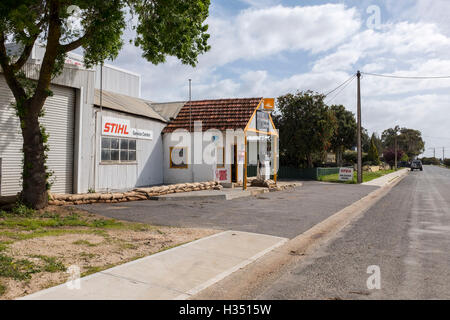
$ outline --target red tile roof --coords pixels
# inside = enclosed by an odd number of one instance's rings
[[[202,121],[202,127],[203,131],[210,129],[226,130],[227,129],[244,129],[249,121],[254,111],[262,99],[263,98],[244,98],[242,99],[233,99],[207,100],[187,102],[182,108],[174,120],[169,123],[163,130],[163,133],[170,133],[177,129],[185,129],[189,131],[190,127],[190,109],[191,107],[192,121],[192,130],[194,130],[194,121]]]

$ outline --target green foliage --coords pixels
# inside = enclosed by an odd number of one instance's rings
[[[321,154],[330,148],[331,143],[331,139],[335,132],[337,127],[337,122],[333,111],[323,102],[324,96],[320,94],[308,91],[292,94],[287,94],[278,98],[278,106],[280,113],[276,118],[277,126],[280,130],[280,160],[283,165],[294,166],[298,167],[306,164],[309,168],[313,166],[313,155],[317,153]]]
[[[450,159],[449,158],[445,158],[447,159],[444,159],[444,165],[448,167],[450,167]]]
[[[336,155],[336,162],[339,167],[342,163],[342,159],[344,150],[351,148],[355,145],[355,137],[357,133],[357,125],[356,120],[354,114],[350,111],[346,110],[343,105],[333,105],[329,108],[333,111],[337,121],[337,128],[335,133],[331,139],[331,148],[335,151]]]
[[[210,0],[82,0],[60,1],[18,0],[2,0],[0,7],[0,18],[1,42],[12,41],[20,45],[22,49],[16,56],[8,56],[5,50],[0,50],[0,65],[9,86],[15,97],[15,107],[20,120],[22,131],[27,131],[26,125],[36,128],[40,121],[33,115],[40,115],[46,98],[52,95],[50,88],[50,81],[62,72],[67,53],[81,47],[84,52],[84,62],[87,68],[109,59],[114,60],[123,46],[122,36],[124,28],[129,27],[137,33],[133,43],[142,49],[144,58],[155,64],[165,62],[167,56],[175,56],[185,64],[195,66],[199,56],[210,49],[209,42],[208,26],[205,22],[209,12]],[[23,163],[23,187],[42,194],[51,187],[50,177],[52,173],[47,173],[45,165],[34,168],[33,176],[46,178],[31,182],[30,169],[33,163]],[[36,41],[46,46],[38,81],[27,79],[21,69],[29,57]],[[48,136],[41,125],[41,140],[35,149],[38,157],[46,157]],[[28,192],[24,192],[24,201],[41,203],[28,203],[37,208],[45,207],[44,197],[30,197]],[[79,19],[79,25],[73,23],[73,8],[80,8],[76,12]],[[126,20],[127,14],[131,14],[132,19]],[[34,117],[27,117],[31,113]]]
[[[43,255],[34,255],[33,258],[37,258],[41,259],[44,263],[44,264],[40,269],[40,271],[48,272],[53,273],[58,272],[62,272],[66,270],[66,268],[62,262],[61,262],[56,258]]]
[[[356,163],[357,163],[357,152],[355,151],[345,151],[343,155],[344,164],[347,165],[352,165]]]
[[[378,150],[375,143],[375,134],[373,134],[371,139],[370,146],[368,153],[367,159],[371,162],[372,165],[378,165],[380,162],[379,157]]]
[[[197,56],[201,53],[208,51],[211,47],[207,44],[209,37],[207,33],[208,25],[202,24],[208,16],[210,0],[180,0],[146,1],[138,0],[133,2],[132,11],[138,15],[139,22],[136,28],[137,36],[134,42],[136,46],[140,46],[144,51],[143,56],[149,61],[155,64],[165,62],[166,55],[175,56],[185,64],[195,66],[197,62]]]
[[[31,216],[33,215],[35,211],[31,208],[22,203],[19,202],[12,208],[11,213],[16,216]]]
[[[440,160],[434,157],[424,157],[421,159],[422,163],[422,164],[427,165],[440,165]]]
[[[23,280],[30,279],[33,274],[39,272],[40,268],[29,260],[23,259],[16,260],[4,254],[0,253],[0,277],[11,278],[17,280]]]
[[[92,243],[86,240],[78,240],[72,243],[76,245],[81,245],[90,247],[94,247],[98,245],[93,243]]]
[[[422,133],[418,130],[397,127],[386,129],[382,134],[381,138],[384,148],[389,149],[394,149],[395,145],[395,138],[397,135],[397,148],[403,150],[407,154],[409,158],[414,158],[424,152],[425,148],[425,144],[422,138]]]
[[[355,170],[353,180],[347,181],[340,181],[339,178],[339,174],[331,174],[323,176],[322,175],[319,179],[320,181],[329,182],[341,183],[350,184],[356,184],[357,182],[357,173]],[[394,172],[394,170],[379,170],[381,171],[373,172],[368,172],[364,171],[363,174],[363,182],[368,182],[375,179]]]
[[[400,160],[400,161],[404,162],[408,162],[409,160],[409,158],[407,154],[406,153],[404,154],[403,155]]]
[[[335,150],[340,147],[347,148],[352,148],[355,144],[354,138],[357,132],[357,125],[356,120],[354,114],[350,111],[346,110],[343,105],[332,105],[330,108],[334,113],[337,123],[337,127],[335,133],[331,139],[331,147]]]

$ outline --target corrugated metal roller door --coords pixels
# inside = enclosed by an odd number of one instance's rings
[[[73,161],[74,127],[75,89],[58,86],[52,86],[53,96],[48,98],[45,104],[45,116],[41,118],[41,122],[46,128],[49,135],[49,145],[50,149],[47,162],[49,170],[54,173],[50,180],[53,183],[51,191],[55,193],[71,193],[73,188]],[[3,76],[0,75],[0,155],[2,159],[1,195],[10,195],[15,194],[21,191],[22,139],[19,125],[19,121],[11,104],[14,100],[13,96],[6,83]]]

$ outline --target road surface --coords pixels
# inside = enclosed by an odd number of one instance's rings
[[[198,227],[251,232],[289,238],[293,238],[342,209],[365,196],[377,188],[372,186],[362,186],[346,184],[335,184],[312,181],[305,181],[302,186],[292,190],[266,193],[255,197],[242,198],[231,200],[195,200],[139,201],[114,204],[97,204],[76,206],[90,212],[118,219],[160,225],[183,227]]]
[[[254,298],[261,299],[450,299],[450,169],[425,166],[423,172],[418,171],[412,172],[358,220],[341,231],[338,237],[290,268],[274,282],[266,285],[264,290],[255,294]],[[370,275],[367,271],[368,266],[378,266],[380,271],[380,289],[369,290],[366,283]]]

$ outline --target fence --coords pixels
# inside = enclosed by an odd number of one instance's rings
[[[278,177],[281,179],[299,179],[318,180],[322,176],[332,174],[339,174],[339,168],[305,168],[285,167],[281,167],[278,171]]]
[[[318,180],[321,176],[333,174],[339,174],[339,168],[306,168],[284,167],[283,166],[279,168],[277,175],[279,179],[289,179],[312,180]],[[256,176],[257,171],[255,166],[250,166],[250,164],[247,168],[247,176],[252,177]]]

